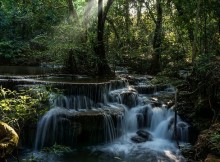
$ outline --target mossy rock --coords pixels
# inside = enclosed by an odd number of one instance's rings
[[[220,123],[215,123],[217,124],[212,125],[209,129],[202,131],[199,136],[195,146],[196,153],[196,157],[199,159],[205,159],[209,153],[210,154],[217,156],[217,157],[220,156]]]
[[[11,154],[15,148],[16,146],[17,148],[19,138],[17,134],[14,129],[7,124],[3,122],[0,121],[0,158],[4,158]]]

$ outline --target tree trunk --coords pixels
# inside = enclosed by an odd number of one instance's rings
[[[72,0],[67,0],[67,2],[69,10],[69,20],[72,20],[70,19],[74,20],[78,20],[78,16],[76,10],[75,11],[74,5]]]
[[[158,73],[161,69],[160,60],[161,51],[162,39],[162,12],[163,14],[161,0],[157,0],[156,8],[157,12],[156,25],[154,32],[153,46],[154,52],[151,68],[151,73],[154,74]]]
[[[173,1],[174,4],[178,12],[179,17],[182,17],[183,23],[188,25],[186,25],[186,26],[188,34],[189,39],[191,44],[192,50],[194,50],[194,44],[193,46],[195,37],[194,35],[194,31],[193,33],[194,29],[194,25],[190,22],[190,18],[186,15],[184,10],[180,3],[175,1]]]
[[[197,55],[197,50],[198,52],[197,46],[198,40],[197,39],[197,35],[199,27],[199,22],[200,8],[200,2],[201,4],[200,0],[198,0],[197,5],[196,17],[196,21],[194,33],[193,50],[192,48],[192,63],[194,63],[196,59]]]
[[[71,74],[79,73],[78,72],[78,70],[76,60],[74,56],[74,50],[72,49],[70,49],[68,53],[67,68]]]
[[[129,0],[126,0],[125,5],[125,23],[126,37],[126,41],[128,42],[125,42],[129,44],[130,42],[129,25]]]
[[[143,2],[137,1],[137,26],[139,26],[141,19],[142,3]]]
[[[95,52],[97,56],[97,65],[98,75],[101,76],[111,75],[112,73],[110,68],[107,62],[105,51],[104,38],[104,25],[106,20],[107,14],[113,2],[113,0],[108,0],[107,5],[105,8],[104,12],[103,9],[103,0],[98,0],[98,20],[97,37],[97,45],[95,47]]]

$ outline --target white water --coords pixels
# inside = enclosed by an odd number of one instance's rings
[[[172,140],[173,130],[169,126],[172,122],[174,116],[174,112],[165,108],[152,108],[149,104],[148,107],[149,111],[152,116],[150,121],[151,123],[150,127],[145,128],[144,130],[149,131],[153,136],[153,141],[149,141],[141,143],[134,143],[131,139],[131,137],[135,136],[138,129],[137,119],[136,116],[142,109],[146,109],[146,106],[138,106],[133,108],[126,113],[126,133],[119,138],[115,139],[112,143],[109,143],[104,145],[93,147],[94,151],[98,150],[120,158],[120,159],[124,159],[128,161],[136,161],[138,162],[144,159],[144,161],[174,161],[176,162],[181,161],[185,161],[181,155],[179,151],[175,141]],[[186,130],[181,130],[179,133],[179,142],[187,142],[187,136],[185,135],[189,132]],[[179,117],[178,120],[177,125],[182,124],[185,126],[184,129],[189,126],[185,122],[181,121]],[[153,159],[149,158],[149,154],[152,154]],[[177,130],[181,129],[179,126]]]
[[[98,151],[129,161],[139,161],[144,158],[147,162],[150,158],[152,161],[185,161],[180,154],[176,143],[173,139],[174,131],[174,113],[171,109],[167,109],[165,106],[159,107],[152,107],[150,101],[150,96],[144,94],[140,95],[136,91],[126,84],[121,84],[124,85],[118,88],[120,89],[111,89],[105,90],[104,99],[105,97],[104,103],[96,103],[86,96],[61,96],[53,101],[53,105],[57,106],[46,113],[39,122],[37,131],[35,148],[41,148],[44,146],[44,142],[48,139],[48,133],[51,138],[53,144],[56,142],[54,136],[61,130],[56,130],[59,116],[67,116],[75,112],[91,110],[94,111],[99,111],[103,112],[103,121],[105,126],[103,131],[106,143],[103,145],[94,146],[90,149],[94,151]],[[188,124],[184,122],[178,116],[177,120],[178,142],[187,142],[188,134]],[[136,135],[136,131],[141,127],[141,129],[149,132],[153,137],[154,140],[140,143],[135,143],[130,139]],[[111,116],[107,112],[108,109],[115,109],[123,107],[125,114],[117,114],[117,122],[115,126]],[[174,93],[170,88],[168,93]],[[148,155],[152,155],[152,160]],[[52,130],[52,132],[48,132],[48,130]]]

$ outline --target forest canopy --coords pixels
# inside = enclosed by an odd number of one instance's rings
[[[79,73],[104,75],[109,74],[115,69],[115,66],[124,66],[139,73],[150,73],[154,74],[171,67],[182,67],[186,64],[196,64],[202,62],[207,62],[220,55],[220,2],[217,0],[189,0],[185,1],[179,0],[154,0],[150,1],[144,0],[50,0],[46,1],[42,0],[2,0],[0,3],[0,59],[2,65],[40,65],[44,64],[59,65],[67,72],[72,73]]]

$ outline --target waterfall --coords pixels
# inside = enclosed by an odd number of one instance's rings
[[[112,142],[116,137],[116,132],[113,120],[111,116],[107,114],[103,114],[104,118],[104,132],[105,142],[109,142],[108,141]]]
[[[126,80],[121,80],[95,84],[87,84],[67,86],[68,87],[63,94],[53,96],[51,100],[51,109],[42,117],[38,123],[37,133],[35,143],[35,148],[40,149],[46,146],[50,146],[56,143],[65,144],[74,147],[74,141],[78,140],[78,143],[86,140],[90,142],[89,140],[97,138],[96,143],[108,143],[112,147],[102,147],[103,150],[107,150],[116,153],[119,148],[125,152],[134,151],[134,152],[141,148],[144,150],[155,150],[161,152],[162,150],[164,156],[168,155],[169,151],[174,152],[177,150],[174,140],[174,112],[171,108],[167,108],[164,104],[156,104],[152,103],[152,98],[161,94],[165,94],[174,95],[173,88],[169,86],[154,86],[141,84],[131,85],[130,86]],[[177,119],[177,134],[179,142],[187,142],[188,138],[188,129],[189,125],[178,116]],[[131,140],[133,136],[138,140],[143,138],[137,132],[139,129],[150,137],[140,144],[138,145]]]
[[[57,107],[55,107],[51,109],[41,118],[42,119],[38,122],[37,131],[35,142],[35,149],[39,149],[43,147],[44,146],[50,146],[61,141],[63,141],[64,137],[66,137],[64,129],[66,129],[67,126],[69,130],[71,128],[69,127],[70,123],[66,117],[72,112],[66,109],[61,108]],[[71,136],[72,136],[74,132],[71,132],[71,130],[67,136],[69,137],[69,143],[71,140]]]

